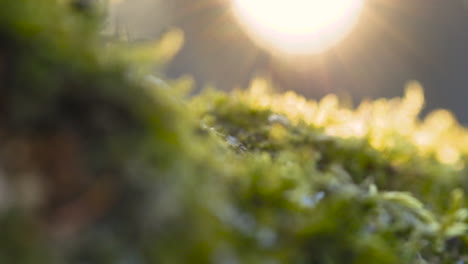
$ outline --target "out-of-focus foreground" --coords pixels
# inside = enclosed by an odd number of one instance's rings
[[[0,263],[136,263],[465,263],[468,259],[468,214],[466,193],[468,189],[468,134],[447,111],[433,112],[424,121],[417,118],[424,101],[421,88],[415,83],[409,85],[404,98],[366,102],[354,110],[344,107],[332,94],[319,102],[309,101],[293,93],[277,94],[270,91],[267,81],[255,80],[249,90],[230,93],[209,91],[189,100],[183,98],[187,80],[168,81],[170,87],[147,75],[154,65],[164,64],[174,53],[181,40],[179,33],[173,31],[157,44],[136,48],[123,43],[103,43],[99,36],[99,12],[84,1],[25,0],[0,1]]]

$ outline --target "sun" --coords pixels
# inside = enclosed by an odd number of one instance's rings
[[[289,54],[308,54],[319,53],[334,45],[348,34],[357,22],[363,6],[363,0],[233,0],[232,5],[234,13],[240,23],[254,41],[265,48]]]

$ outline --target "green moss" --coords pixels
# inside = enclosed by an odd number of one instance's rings
[[[183,90],[188,81],[171,82],[171,87],[144,77],[150,67],[147,58],[155,59],[158,65],[168,60],[180,44],[180,33],[170,33],[162,42],[123,49],[117,45],[103,44],[99,36],[99,15],[95,8],[77,7],[66,0],[25,0],[0,2],[0,249],[0,262],[11,263],[336,263],[461,263],[468,261],[467,182],[468,133],[445,111],[438,111],[419,121],[418,115],[423,103],[422,90],[412,83],[404,98],[366,102],[355,109],[342,108],[338,99],[331,95],[318,102],[308,101],[294,93],[278,94],[269,91],[267,83],[257,79],[250,89],[229,93],[207,91],[189,100],[183,99],[177,89]]]
[[[194,100],[192,105],[203,109],[201,116],[204,125],[218,131],[218,135],[225,139],[238,154],[244,167],[260,158],[266,165],[253,171],[244,172],[248,178],[243,180],[245,188],[241,193],[237,189],[233,199],[240,199],[248,212],[284,210],[294,225],[283,227],[287,223],[278,223],[270,230],[284,230],[301,244],[289,243],[292,248],[305,250],[295,255],[304,257],[307,263],[361,263],[365,258],[367,263],[387,261],[391,263],[413,263],[419,261],[423,263],[447,263],[464,260],[466,249],[466,201],[462,194],[466,188],[466,172],[462,158],[466,152],[466,132],[454,124],[439,134],[428,128],[429,119],[422,123],[416,118],[417,112],[407,124],[409,132],[401,132],[399,124],[392,126],[390,116],[396,113],[386,113],[374,118],[384,119],[384,126],[373,126],[374,119],[366,118],[365,132],[345,131],[341,134],[334,134],[342,128],[352,129],[355,122],[360,122],[360,111],[345,109],[336,104],[331,107],[326,101],[319,102],[307,101],[293,94],[279,95],[265,91],[259,92],[255,86],[249,90],[235,92],[232,96],[214,91]],[[445,141],[459,156],[459,160],[450,162],[434,153],[440,150],[439,141]],[[419,146],[413,137],[417,133],[433,133],[430,145]],[[415,102],[408,102],[409,94],[404,100],[387,102],[398,111]],[[387,101],[377,101],[366,109],[371,114],[381,107],[386,107]],[[324,112],[327,120],[307,119],[311,115]],[[306,240],[300,240],[302,232],[294,233],[295,227],[307,230]],[[376,135],[386,135],[379,144],[374,143]],[[444,219],[451,219],[451,228],[444,227]],[[452,227],[457,230],[457,236],[452,236],[449,231]],[[348,115],[346,119],[336,120],[340,115]],[[398,112],[402,116],[412,115],[407,112]],[[288,108],[280,109],[286,101]],[[398,142],[399,146],[387,142]],[[277,215],[270,218],[282,219]]]

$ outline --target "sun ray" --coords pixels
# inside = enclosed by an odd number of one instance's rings
[[[318,53],[325,50],[346,36],[357,22],[365,0],[329,0],[325,1],[317,0],[233,0],[232,6],[233,12],[247,32],[260,46],[285,53],[296,54]]]

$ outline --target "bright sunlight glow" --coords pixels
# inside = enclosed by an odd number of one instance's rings
[[[251,37],[260,45],[267,48],[289,54],[297,54],[318,53],[323,51],[336,43],[347,35],[356,23],[362,10],[364,0],[232,0],[234,12],[239,21]]]

